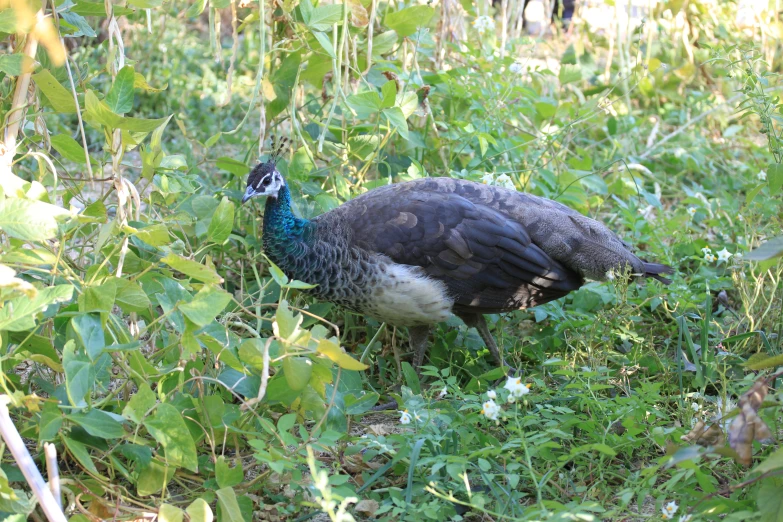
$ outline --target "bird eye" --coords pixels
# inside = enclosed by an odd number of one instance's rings
[[[270,178],[268,177],[262,181],[262,185],[266,187],[267,186],[270,184]]]

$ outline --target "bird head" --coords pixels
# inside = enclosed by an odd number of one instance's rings
[[[279,192],[285,185],[285,181],[282,175],[277,169],[276,165],[280,156],[289,142],[285,137],[277,141],[273,137],[273,150],[269,159],[265,162],[258,164],[251,172],[248,177],[246,191],[241,201],[243,204],[254,197],[263,196],[277,198]]]
[[[242,200],[243,204],[254,197],[260,196],[264,196],[276,198],[280,190],[285,184],[285,180],[276,167],[275,159],[271,159],[258,165],[253,169],[248,177],[246,190]]]

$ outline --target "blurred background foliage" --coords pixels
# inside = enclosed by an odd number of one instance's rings
[[[0,111],[3,115],[0,171],[0,385],[11,401],[15,423],[42,468],[42,444],[58,448],[66,514],[73,520],[303,520],[316,513],[334,520],[639,520],[662,516],[698,520],[781,520],[780,394],[774,369],[782,365],[783,291],[779,239],[746,258],[754,247],[781,234],[781,7],[777,1],[579,2],[566,21],[538,0],[404,2],[303,0],[129,0],[120,2],[0,0]],[[272,135],[289,137],[292,144],[279,166],[294,191],[296,212],[314,217],[375,186],[427,176],[448,176],[507,186],[552,198],[604,222],[648,257],[677,268],[672,286],[589,284],[568,297],[532,310],[491,317],[492,331],[532,388],[526,401],[506,407],[498,425],[479,412],[489,389],[500,376],[476,333],[455,320],[438,328],[423,385],[407,363],[405,333],[309,299],[261,254],[260,207],[239,204],[250,167],[267,156]],[[0,515],[8,520],[43,519],[13,459],[4,453],[0,481]],[[410,425],[370,409],[389,396],[414,415]],[[756,380],[774,387],[761,401],[738,401]],[[754,411],[772,428],[769,437],[754,436]]]

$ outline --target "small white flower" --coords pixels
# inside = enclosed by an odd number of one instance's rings
[[[438,395],[438,399],[443,399],[448,393],[448,388],[449,387],[445,386],[444,387],[440,392]]]
[[[494,174],[489,172],[485,172],[481,179],[482,183],[490,185],[494,183],[495,179]]]
[[[616,277],[614,269],[610,269],[610,270],[606,272],[605,276],[608,281],[612,281],[615,280]]]
[[[762,170],[757,175],[757,179],[761,181],[766,181],[767,177],[767,176],[766,172]]]
[[[737,220],[740,222],[744,222],[744,217],[740,214],[737,215]]]
[[[487,392],[487,396],[488,398],[493,400],[497,398],[497,395],[495,391],[494,390],[490,390]]]
[[[692,216],[694,216],[697,210],[697,208],[692,206],[687,209],[688,213]]]
[[[481,35],[488,31],[495,31],[495,23],[492,17],[486,16],[480,16],[473,21],[473,25],[477,32]]]
[[[483,408],[481,413],[491,420],[497,421],[499,417],[500,412],[500,408],[494,400],[491,399],[483,404]]]
[[[680,516],[679,521],[680,522],[688,522],[691,520],[692,516],[693,515],[688,514]]]
[[[414,411],[413,415],[417,422],[422,422],[423,418],[422,420],[421,416]]]
[[[398,412],[401,413],[401,419],[400,417],[399,421],[401,424],[406,425],[411,423],[412,419],[411,415],[409,414],[407,410]]]
[[[523,64],[522,64],[518,62],[515,62],[509,66],[509,72],[510,72],[517,75],[522,73],[523,71]]]
[[[718,256],[718,261],[719,263],[723,262],[727,262],[732,255],[725,247],[723,250],[717,252]]]
[[[707,262],[712,263],[716,261],[717,259],[717,257],[715,255],[711,254],[706,254],[704,257],[704,258]]]
[[[523,383],[521,378],[509,377],[508,378],[507,382],[504,386],[510,393],[508,401],[512,403],[516,400],[520,398],[529,392],[529,387]]]
[[[734,257],[736,261],[740,261],[743,257],[742,253],[738,253],[740,252],[733,254],[733,258]]]
[[[701,249],[701,250],[705,256],[712,253],[711,249],[709,247],[705,247]]]
[[[495,179],[495,184],[511,190],[516,190],[512,179],[506,174],[502,174]]]
[[[701,408],[699,404],[695,402],[694,401],[691,405],[692,409],[696,412],[700,411]]]
[[[672,501],[662,507],[662,512],[663,518],[667,520],[672,519],[674,515],[677,511],[679,507],[675,501]]]

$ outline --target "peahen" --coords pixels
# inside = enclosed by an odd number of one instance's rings
[[[555,201],[496,186],[449,178],[428,178],[375,188],[312,220],[298,218],[291,212],[291,193],[273,158],[256,166],[249,175],[243,203],[257,196],[267,196],[263,222],[263,252],[291,278],[318,285],[310,291],[314,296],[391,325],[408,327],[414,356],[413,365],[418,372],[423,361],[431,327],[455,314],[467,324],[476,328],[498,365],[504,363],[483,315],[531,307],[555,300],[584,285],[585,279],[604,280],[629,270],[633,276],[650,277],[667,284],[671,282],[661,275],[673,272],[669,266],[643,261],[629,250],[629,246],[603,225]]]

